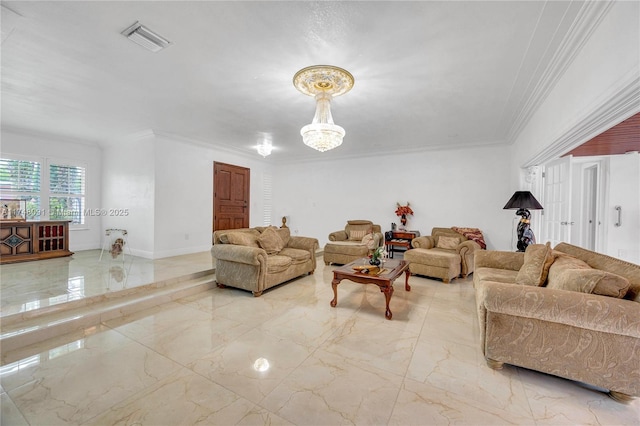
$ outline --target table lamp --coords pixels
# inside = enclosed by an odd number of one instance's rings
[[[536,243],[534,234],[530,227],[530,214],[529,209],[542,210],[543,208],[531,193],[530,191],[516,191],[504,207],[504,209],[517,209],[516,215],[521,216],[517,229],[518,236],[517,247],[517,252],[524,252],[529,245]]]

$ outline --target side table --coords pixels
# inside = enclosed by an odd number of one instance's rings
[[[389,257],[393,258],[394,251],[403,252],[411,248],[411,241],[415,238],[420,236],[420,231],[389,231],[384,235],[390,235],[391,239],[385,238],[385,247],[389,253]],[[403,250],[396,249],[396,247],[404,247]]]

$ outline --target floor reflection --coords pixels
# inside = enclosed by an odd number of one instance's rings
[[[214,262],[209,251],[198,253],[153,260],[129,255],[113,257],[105,254],[100,261],[101,250],[78,251],[71,257],[10,264],[0,266],[0,293],[1,315],[4,316],[109,293],[182,276],[193,273],[213,269]]]

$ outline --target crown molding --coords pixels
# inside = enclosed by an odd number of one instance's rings
[[[507,148],[508,144],[504,141],[496,140],[482,140],[466,145],[451,145],[443,144],[417,148],[399,149],[391,147],[386,150],[379,150],[369,153],[365,153],[367,152],[332,156],[332,151],[325,152],[320,156],[313,156],[316,152],[303,156],[293,156],[287,157],[274,161],[275,164],[281,165],[307,163],[345,161],[367,158],[376,158],[399,155],[412,155],[437,151],[445,151],[468,150],[478,148],[501,147]]]
[[[112,138],[105,142],[106,145],[111,145],[124,142],[134,142],[157,136],[156,133],[151,129],[145,129],[123,135],[115,138]]]
[[[528,99],[518,113],[507,134],[507,140],[513,143],[528,123],[536,111],[546,99],[559,80],[577,56],[612,6],[614,2],[604,1],[594,1],[592,2],[585,2],[575,21],[559,46]]]
[[[212,143],[205,142],[201,140],[180,135],[160,130],[148,129],[138,131],[116,138],[110,140],[109,144],[124,142],[134,142],[150,138],[166,140],[172,142],[178,142],[201,147],[243,156],[250,156],[251,151],[238,149]]]
[[[206,142],[201,140],[167,132],[163,131],[154,131],[156,137],[164,139],[173,142],[178,142],[201,147],[214,150],[247,157],[253,158],[251,150],[231,147],[224,145]],[[261,155],[259,159],[262,159]]]
[[[37,138],[40,139],[53,140],[57,142],[61,142],[70,143],[93,147],[100,147],[100,143],[96,140],[90,140],[80,139],[74,136],[63,135],[61,134],[44,132],[39,130],[20,127],[16,127],[8,125],[2,125],[1,132],[2,134],[7,133],[13,133],[14,135],[18,135]]]
[[[611,90],[600,96],[587,111],[580,120],[560,133],[547,148],[542,151],[522,166],[523,168],[542,164],[548,161],[559,157],[587,141],[632,116],[640,111],[640,75],[637,70],[633,70],[617,85],[613,86]]]

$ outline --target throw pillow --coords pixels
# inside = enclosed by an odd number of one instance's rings
[[[229,244],[232,244],[259,248],[256,236],[250,233],[242,232],[230,232],[226,234],[227,238]]]
[[[283,249],[284,245],[282,240],[279,236],[277,232],[272,228],[266,228],[262,233],[257,239],[259,246],[265,250],[269,254],[277,254]]]
[[[370,233],[372,233],[372,229],[371,225],[349,225],[348,231],[349,237],[348,235],[348,240],[353,241],[361,241],[364,236]]]
[[[601,295],[618,298],[624,298],[630,286],[630,282],[625,277],[606,271],[599,271],[603,273],[603,277],[597,282],[595,287],[593,290],[593,294]]]
[[[585,262],[580,259],[574,257],[569,255],[562,252],[553,250],[555,258],[552,264],[549,269],[547,280],[549,285],[554,281],[558,280],[563,272],[569,269],[591,269],[591,267]]]
[[[554,256],[549,241],[545,244],[533,244],[528,246],[525,251],[524,260],[524,264],[520,269],[516,277],[516,283],[521,285],[544,286],[550,267],[554,260]]]
[[[363,245],[365,245],[369,250],[373,250],[375,247],[375,241],[374,237],[372,233],[368,233],[363,237],[361,241]]]
[[[460,242],[459,238],[455,237],[450,237],[440,235],[442,236],[438,236],[438,238],[436,246],[437,248],[448,249],[456,249]]]
[[[628,280],[621,276],[601,270],[589,268],[590,269],[566,269],[561,272],[556,279],[549,281],[547,287],[557,289],[587,293],[591,293],[610,297],[623,298],[627,291],[630,285]]]

